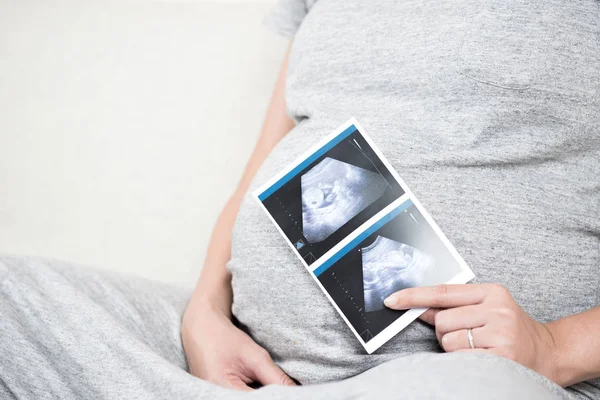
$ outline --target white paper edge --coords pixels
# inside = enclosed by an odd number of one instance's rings
[[[445,283],[450,284],[463,284],[469,282],[475,275],[457,251],[413,194],[397,172],[377,147],[360,124],[353,117],[304,153],[259,188],[253,192],[253,196],[265,212],[279,232],[308,271],[333,306],[351,330],[368,354],[372,353],[388,341],[421,315],[427,310],[426,308],[410,309],[366,343],[362,339],[313,272],[317,268],[351,241],[397,207],[401,206],[406,201],[411,200],[453,257],[458,263],[461,268],[460,272]],[[392,176],[399,184],[405,193],[372,217],[319,258],[316,262],[309,266],[302,257],[266,208],[259,197],[262,193],[314,153],[345,130],[354,125],[388,170]]]

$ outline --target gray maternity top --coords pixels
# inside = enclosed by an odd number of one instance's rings
[[[536,320],[549,322],[599,305],[600,171],[600,3],[596,0],[367,0],[281,0],[267,20],[275,30],[293,39],[286,88],[287,110],[298,124],[276,147],[258,173],[250,190],[256,189],[303,152],[352,116],[357,118],[476,274],[476,282],[498,282],[509,288],[517,302]],[[248,194],[239,213],[233,234],[232,258],[228,266],[233,275],[234,314],[248,329],[253,338],[267,349],[286,372],[305,384],[347,378],[391,359],[411,353],[440,351],[432,328],[417,320],[371,356],[367,354],[256,202]],[[600,397],[600,380],[575,385],[572,391]]]

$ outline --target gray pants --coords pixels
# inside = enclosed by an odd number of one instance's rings
[[[399,358],[344,381],[295,388],[271,386],[246,394],[221,388],[191,376],[188,372],[180,337],[180,322],[190,291],[135,278],[126,278],[114,274],[74,267],[58,262],[5,257],[0,259],[0,399],[227,399],[240,397],[300,399],[394,398],[495,399],[537,399],[570,398],[569,394],[543,377],[515,363],[495,357],[452,354],[416,354]]]

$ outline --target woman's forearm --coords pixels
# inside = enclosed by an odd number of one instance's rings
[[[231,284],[231,276],[225,266],[230,258],[231,241],[230,237],[237,212],[240,206],[243,195],[237,192],[229,199],[218,218],[212,233],[205,260],[203,269],[202,271],[188,308],[195,307],[210,307],[223,314],[230,317],[231,312],[232,293]]]
[[[293,120],[287,115],[284,98],[285,86],[285,77],[287,73],[287,62],[288,56],[286,55],[267,111],[259,139],[251,156],[236,190],[220,214],[213,231],[201,275],[187,309],[184,320],[207,308],[218,311],[229,317],[231,316],[232,293],[231,282],[231,276],[226,267],[231,255],[231,233],[240,205],[257,170],[274,147],[294,126]]]
[[[555,350],[554,367],[556,376],[554,380],[562,386],[566,386],[589,379],[600,377],[600,306],[590,310],[546,324],[553,338]]]

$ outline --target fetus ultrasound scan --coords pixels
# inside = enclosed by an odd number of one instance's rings
[[[405,311],[391,310],[385,307],[384,300],[394,292],[410,287],[435,285],[446,283],[462,272],[462,267],[457,261],[414,204],[408,201],[409,205],[387,222],[373,231],[367,231],[357,238],[357,243],[335,262],[316,272],[317,277],[338,307],[364,342],[369,341],[402,315]]]
[[[388,309],[384,303],[386,298],[397,291],[418,286],[428,286],[446,283],[465,283],[473,278],[474,274],[372,141],[353,118],[282,170],[254,193],[256,199],[326,295],[323,299],[330,302],[367,352],[371,354],[416,319],[424,310],[418,308],[400,311]]]
[[[425,252],[414,247],[378,235],[372,244],[360,250],[362,257],[362,267],[365,311],[370,312],[384,309],[384,299],[396,291],[411,287],[421,286],[427,274],[432,272],[436,262],[433,257]]]
[[[324,240],[364,209],[382,196],[388,185],[384,178],[378,173],[327,157],[301,177],[302,213],[303,233],[309,243],[317,243]]]
[[[318,151],[263,193],[259,198],[264,207],[307,265],[311,264],[337,244],[346,236],[404,194],[403,189],[358,129],[352,125],[347,131],[341,133],[324,148]]]

